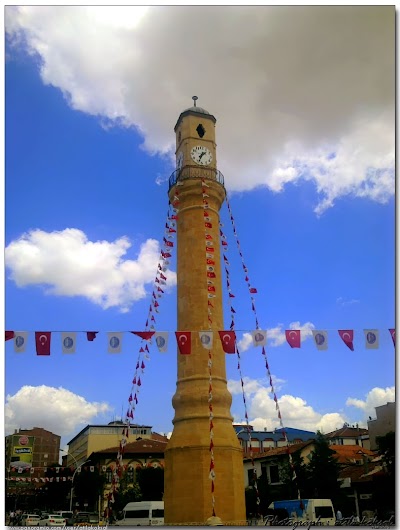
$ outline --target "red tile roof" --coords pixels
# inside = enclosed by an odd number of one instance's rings
[[[142,439],[126,444],[124,450],[124,455],[135,453],[135,454],[139,453],[144,454],[150,453],[155,454],[163,454],[167,445],[167,441],[154,440],[150,439]],[[119,450],[119,446],[108,448],[95,451],[96,454],[117,454]]]
[[[344,427],[326,434],[325,437],[329,439],[336,438],[357,438],[358,436],[367,435],[369,434],[368,430],[363,428],[344,426]]]
[[[374,476],[378,474],[381,475],[386,474],[382,470],[381,466],[375,466],[377,465],[369,462],[366,466],[362,465],[357,465],[347,466],[341,470],[338,477],[342,479],[346,478],[350,478],[352,483],[357,482],[368,482],[372,481]],[[375,472],[376,473],[370,473]]]
[[[372,458],[372,457],[376,456],[376,453],[370,450],[364,448],[358,445],[336,445],[334,444],[329,446],[335,453],[335,457],[341,465],[342,464],[349,463],[354,460],[359,461],[363,461],[363,455],[365,455]]]
[[[283,446],[285,447],[272,448],[260,453],[253,453],[253,460],[258,460],[266,457],[277,456],[283,455],[288,453],[288,446]],[[289,446],[289,450],[290,454],[291,454],[299,450],[308,445],[313,443],[313,441],[298,443]],[[252,459],[249,455],[249,452],[245,452],[243,456],[244,461],[248,461]]]
[[[158,434],[160,433],[152,432],[151,437],[151,439],[166,442],[168,442],[168,438],[164,435]]]

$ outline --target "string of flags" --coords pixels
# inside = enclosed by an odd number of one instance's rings
[[[123,456],[128,442],[130,425],[133,421],[139,398],[142,381],[146,366],[145,361],[150,361],[150,352],[149,345],[153,336],[158,349],[162,352],[167,350],[168,334],[163,332],[155,333],[156,321],[156,316],[159,312],[160,300],[164,294],[164,288],[167,284],[168,270],[174,244],[173,240],[176,228],[179,198],[175,195],[173,202],[169,201],[163,241],[154,282],[152,295],[144,330],[132,332],[141,338],[141,344],[139,350],[130,393],[127,401],[128,405],[118,452],[116,458],[116,465],[112,473],[110,490],[107,499],[107,513],[111,511],[111,506],[115,501],[115,494],[119,488],[120,480],[124,472]],[[118,344],[109,335],[108,339],[109,349],[122,344],[122,335]]]
[[[8,470],[11,473],[16,473],[16,475],[6,477],[9,481],[36,482],[64,482],[73,480],[73,474],[75,470],[79,473],[83,470],[93,473],[96,469],[101,474],[112,472],[116,469],[116,464],[111,463],[107,465],[98,464],[94,466],[80,466],[76,468],[72,466],[66,467],[32,467],[26,468],[10,466]],[[122,467],[124,471],[132,471],[140,469],[144,467],[163,467],[163,463],[159,461],[149,462],[146,464],[137,463],[133,466],[132,464],[123,464]],[[64,476],[23,476],[19,477],[18,475],[32,475],[45,474],[51,472]],[[69,476],[64,475],[69,472]]]
[[[248,414],[246,396],[244,388],[244,383],[241,366],[241,359],[239,349],[236,342],[234,346],[236,353],[238,362],[237,367],[240,379],[242,392],[242,397],[245,411],[246,429],[250,451],[249,455],[251,459],[253,480],[253,485],[256,495],[256,503],[258,507],[260,504],[260,497],[258,488],[256,468],[252,450],[251,439],[251,431]],[[226,277],[227,288],[230,299],[235,298],[231,290],[230,277],[230,265],[226,253],[228,249],[228,245],[223,245],[223,254]],[[252,332],[253,344],[260,343],[261,346],[266,340],[266,333],[260,332]],[[230,300],[231,322],[230,329],[232,332],[235,328],[235,319],[236,311],[233,306],[235,301]],[[249,290],[252,301],[252,309],[255,312],[254,300],[252,296],[256,290],[252,288],[250,289],[250,284],[248,283]],[[221,223],[220,233],[221,241],[226,241],[226,237],[222,229],[222,225]],[[244,263],[243,256],[239,247],[239,251],[243,266],[247,274],[247,268]],[[235,236],[237,236],[232,214],[230,215]],[[258,320],[256,314],[256,326],[258,327]],[[237,244],[239,245],[239,242],[237,238]]]
[[[254,314],[256,327],[256,331],[252,332],[253,344],[262,345],[262,354],[265,361],[266,369],[270,384],[272,394],[276,405],[276,409],[282,431],[286,444],[289,462],[292,472],[292,479],[296,484],[298,497],[300,500],[300,491],[297,483],[297,479],[291,454],[289,449],[290,445],[283,422],[278,400],[274,388],[270,369],[265,348],[266,344],[266,333],[259,329],[259,323],[253,294],[257,293],[256,289],[251,287],[248,275],[248,270],[244,260],[232,212],[229,201],[227,196],[226,201],[235,238],[239,254],[242,261],[242,267],[245,274],[245,280],[248,286],[252,310]],[[238,364],[243,392],[243,399],[245,404],[246,422],[246,426],[248,437],[253,473],[253,482],[256,493],[256,502],[258,515],[260,512],[260,497],[257,482],[257,474],[251,448],[251,434],[247,412],[245,397],[243,380],[241,375],[240,364],[240,354],[237,350],[239,360]],[[299,348],[301,343],[300,339],[301,335],[299,332]],[[290,337],[290,334],[285,334],[286,338]]]
[[[209,327],[209,331],[199,333],[200,342],[208,351],[208,367],[209,381],[208,398],[209,430],[209,448],[210,458],[209,473],[208,477],[211,482],[211,498],[212,516],[216,516],[215,509],[215,482],[216,478],[214,449],[213,398],[213,383],[212,374],[213,358],[212,354],[213,334],[212,330],[213,318],[213,304],[211,299],[215,297],[215,289],[214,280],[216,276],[214,265],[215,264],[214,253],[215,251],[212,230],[212,219],[208,210],[209,208],[207,188],[208,186],[204,178],[201,182],[202,189],[203,215],[205,242],[206,275],[207,293],[207,316]],[[178,342],[182,342],[180,336]]]
[[[35,331],[34,336],[37,355],[51,355],[52,334],[59,333],[63,353],[68,354],[76,353],[77,339],[78,334],[84,333],[89,341],[93,342],[100,332],[65,332]],[[165,353],[168,349],[170,332],[166,331],[147,330],[142,331],[131,331],[107,332],[108,353],[122,353],[123,337],[125,333],[132,333],[151,343],[154,342],[160,352]],[[206,331],[174,331],[180,354],[189,355],[192,351],[192,343],[194,336],[198,336],[202,344],[205,343],[212,348],[216,333],[210,330]],[[234,315],[236,311],[231,305],[231,323],[230,330],[221,330],[217,332],[224,352],[230,354],[236,353],[235,347],[237,340],[234,330]],[[29,335],[33,332],[23,331],[9,331],[5,332],[5,341],[13,340],[15,353],[24,353],[27,348]],[[381,333],[379,329],[363,329],[365,349],[379,349]],[[328,350],[330,330],[312,330],[312,339],[318,351]],[[267,346],[268,334],[267,330],[254,329],[256,330],[241,330],[245,332],[250,333],[252,337],[252,346]],[[285,330],[286,341],[291,348],[301,348],[303,330]],[[352,351],[354,351],[355,329],[342,329],[337,331],[344,344]],[[394,345],[396,347],[396,333],[394,328],[388,329]],[[208,313],[208,318],[211,323],[211,307],[209,302]],[[156,309],[159,305],[156,300],[152,309]],[[155,315],[151,315],[152,321]]]

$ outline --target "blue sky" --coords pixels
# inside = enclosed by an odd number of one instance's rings
[[[141,341],[128,331],[144,329],[168,207],[168,179],[174,168],[174,126],[181,111],[192,105],[191,96],[217,118],[218,169],[223,173],[238,236],[255,294],[259,325],[268,331],[267,355],[285,426],[329,432],[347,421],[364,425],[376,406],[394,400],[394,348],[388,329],[395,326],[394,75],[394,8],[309,8],[294,12],[294,8],[152,8],[144,13],[120,8],[31,7],[6,9],[5,122],[5,329],[30,332],[26,353],[13,353],[13,340],[5,344],[5,431],[40,426],[62,435],[63,445],[88,423],[105,423],[125,413]],[[250,422],[258,429],[279,427],[260,348],[251,348],[243,335],[256,327],[227,208],[223,205],[220,215],[229,244],[230,282],[236,297],[234,303]],[[171,258],[170,287],[160,301],[157,330],[171,332],[169,351],[163,355],[153,346],[143,376],[135,421],[166,433],[172,431],[172,399],[176,382],[176,315],[175,258]],[[236,358],[227,355],[227,376],[233,396],[232,414],[237,422],[245,419]],[[53,331],[51,357],[37,357],[34,346],[34,331]],[[62,355],[60,331],[80,331],[75,355]],[[125,331],[122,354],[107,354],[107,331]],[[292,350],[283,339],[284,329],[303,329],[302,348]],[[311,336],[311,329],[329,330],[329,351],[317,351]],[[380,329],[380,349],[365,350],[364,328]],[[191,54],[207,65],[200,70],[184,48],[184,25],[193,24]],[[203,40],[196,9],[213,18],[207,43]],[[354,353],[341,342],[337,329],[355,329]],[[284,50],[273,46],[284,30],[291,35]],[[242,30],[232,48],[229,37],[240,22]],[[96,341],[88,343],[83,331],[99,330]],[[229,304],[225,297],[225,325],[230,327]],[[320,54],[312,52],[316,39],[320,39]],[[374,18],[367,16],[365,9],[376,9]],[[343,40],[335,38],[339,26]],[[338,9],[334,18],[328,9]],[[219,31],[224,20],[226,33]]]

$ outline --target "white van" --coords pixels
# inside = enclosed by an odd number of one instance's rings
[[[140,502],[131,502],[126,505],[123,510],[123,519],[119,520],[117,524],[125,526],[146,526],[157,525],[159,526],[164,524],[164,501],[142,501]]]
[[[287,514],[287,518],[290,519],[289,525],[298,523],[302,525],[306,522],[323,525],[335,525],[336,519],[331,499],[293,499],[291,500],[282,500],[272,502],[269,506],[269,510],[275,511],[281,520],[283,514]],[[265,517],[265,524],[273,526],[277,523],[276,515],[272,512]]]

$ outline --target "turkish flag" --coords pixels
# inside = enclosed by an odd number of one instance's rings
[[[169,241],[164,239],[164,244],[169,247],[173,247],[174,246],[173,242]]]
[[[35,332],[36,346],[37,355],[50,355],[50,354],[51,332]]]
[[[300,330],[285,330],[286,339],[289,345],[293,348],[300,348],[301,334]]]
[[[87,332],[87,340],[89,341],[93,341],[95,339],[98,332]]]
[[[205,236],[206,240],[212,240],[213,239],[211,234],[206,234]]]
[[[215,261],[211,259],[207,258],[206,261],[207,264],[210,265],[215,265]]]
[[[207,277],[212,278],[216,278],[216,276],[215,272],[207,272]]]
[[[137,331],[132,331],[131,333],[138,335],[141,338],[145,340],[150,340],[154,333],[154,331],[141,331],[143,332]]]
[[[219,331],[220,338],[224,352],[234,354],[236,350],[235,346],[236,342],[236,335],[234,331]]]
[[[354,331],[352,330],[338,330],[338,332],[343,341],[346,345],[352,351],[354,351],[353,340],[354,335]]]
[[[176,337],[178,346],[180,353],[184,355],[188,355],[191,354],[191,332],[175,332]]]
[[[7,341],[13,338],[14,338],[15,333],[13,332],[15,331],[5,331],[5,341]]]
[[[207,289],[209,292],[215,292],[215,287],[213,286],[208,286]]]
[[[396,345],[395,330],[396,329],[389,329],[390,335],[391,335],[394,346]]]
[[[249,290],[251,294],[253,294],[257,293],[257,289],[255,288],[250,288]]]
[[[215,252],[215,248],[213,247],[206,247],[206,252],[211,252],[211,253]]]
[[[206,222],[204,223],[206,228],[212,228],[212,224],[208,222]]]

